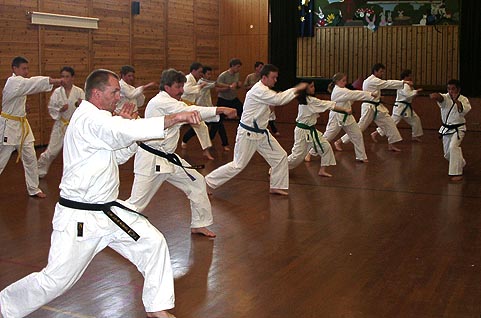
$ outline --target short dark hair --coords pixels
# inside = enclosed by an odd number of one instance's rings
[[[208,71],[212,71],[212,67],[208,66],[203,66],[203,72],[202,73],[204,74]]]
[[[186,78],[183,72],[178,71],[172,68],[166,70],[164,70],[161,75],[160,81],[160,85],[159,89],[162,91],[166,91],[165,90],[164,86],[167,85],[167,86],[171,86],[175,83],[184,83],[186,82]]]
[[[461,82],[459,80],[455,79],[450,79],[447,83],[447,85],[455,85],[456,87],[456,88],[460,89],[461,87]]]
[[[254,65],[254,68],[256,68],[260,65],[264,65],[264,63],[260,61],[256,61]]]
[[[135,73],[135,70],[133,66],[129,65],[125,65],[121,67],[120,72],[121,76],[125,75],[131,72],[134,73]]]
[[[412,75],[412,71],[409,69],[405,69],[407,70],[403,70],[400,75],[400,79],[402,80]]]
[[[198,69],[203,67],[201,63],[199,62],[194,62],[190,65],[189,72],[192,72],[194,70],[198,70]]]
[[[20,65],[21,64],[26,63],[28,64],[29,62],[25,57],[21,56],[17,56],[13,58],[11,65],[12,69],[14,67],[19,67]]]
[[[236,58],[232,58],[229,62],[229,67],[232,67],[238,65],[242,65],[242,63],[240,59]]]
[[[85,83],[85,92],[86,100],[90,100],[92,91],[94,89],[98,89],[103,92],[108,82],[110,77],[114,77],[118,80],[120,79],[116,73],[106,69],[98,69],[91,72],[88,76]]]
[[[375,72],[379,71],[381,69],[386,69],[385,65],[381,63],[377,63],[373,65],[372,68],[372,75]]]
[[[261,79],[262,77],[263,76],[268,76],[270,72],[279,72],[279,70],[275,65],[271,64],[265,64],[262,68],[260,72]]]
[[[73,68],[69,66],[64,66],[60,71],[61,74],[64,71],[68,72],[68,74],[69,72],[71,76],[74,76],[75,74],[75,72]]]

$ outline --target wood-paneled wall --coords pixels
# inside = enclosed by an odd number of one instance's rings
[[[219,46],[221,71],[225,70],[229,67],[228,63],[231,58],[235,57],[240,58],[243,64],[240,73],[241,80],[244,80],[246,76],[254,71],[254,62],[259,61],[268,62],[268,1],[256,0],[220,0],[220,13],[219,17],[220,31],[220,41]],[[242,101],[245,94],[245,90],[239,90],[239,95]]]
[[[459,70],[459,37],[457,25],[438,25],[436,26],[400,26],[380,27],[375,33],[363,27],[339,27],[317,28],[314,37],[298,38],[298,47],[297,74],[300,77],[317,77],[330,78],[337,72],[344,72],[348,74],[348,80],[353,81],[359,77],[364,78],[370,74],[372,65],[378,62],[387,65],[386,78],[397,79],[403,69],[412,69],[415,83],[420,86],[437,88],[444,87],[446,82],[452,78],[458,78]]]
[[[140,15],[131,15],[131,0],[74,0],[3,0],[0,6],[0,88],[4,86],[6,78],[11,74],[11,61],[14,56],[23,55],[29,59],[30,76],[41,75],[58,77],[60,68],[66,65],[72,66],[76,71],[76,85],[82,87],[86,76],[95,68],[107,68],[118,72],[122,65],[131,64],[136,68],[137,85],[153,81],[158,82],[163,68],[173,67],[188,73],[191,62],[198,61],[213,67],[215,75],[225,69],[225,58],[220,60],[219,12],[220,0],[142,0]],[[32,25],[27,12],[36,11],[60,14],[95,17],[100,19],[98,30]],[[48,94],[31,95],[27,101],[30,110],[28,116],[38,145],[48,143],[52,122],[47,112]],[[147,100],[158,90],[154,89],[146,92]]]

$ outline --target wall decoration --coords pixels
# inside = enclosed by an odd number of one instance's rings
[[[369,29],[375,29],[378,27],[387,27],[393,25],[416,25],[445,24],[458,24],[459,20],[460,0],[450,0],[426,2],[426,1],[421,2],[414,0],[384,1],[359,0],[309,0],[314,3],[314,8],[317,8],[315,14],[315,27],[321,27],[338,26],[342,25],[351,26],[356,25],[369,27]],[[366,21],[366,13],[370,13]]]

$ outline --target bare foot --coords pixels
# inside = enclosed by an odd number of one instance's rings
[[[330,177],[328,178],[332,177],[332,174],[325,172],[327,171],[323,168],[325,167],[321,167],[321,168],[318,173],[319,176],[324,177]]]
[[[275,132],[274,135],[276,136],[280,136],[281,135],[280,132]]]
[[[373,141],[373,142],[377,143],[378,142],[377,140],[377,136],[380,134],[376,131],[375,131],[370,134],[370,135]]]
[[[305,156],[304,161],[309,162],[312,160],[311,155],[310,153],[309,153]]]
[[[167,311],[163,310],[165,311],[153,312],[147,313],[147,318],[176,318],[175,316]]]
[[[223,149],[226,153],[227,152],[231,150],[229,146],[224,146]]]
[[[42,199],[47,197],[46,194],[41,191],[33,195],[30,196],[36,198],[40,198]]]
[[[187,149],[187,143],[181,142],[181,148],[183,149]]]
[[[204,236],[213,238],[216,237],[216,234],[208,229],[209,228],[203,227],[199,227],[201,228],[191,228],[191,233],[194,234],[199,234],[204,235]]]
[[[210,160],[214,160],[214,158],[211,154],[208,148],[203,151],[203,155],[208,159]]]
[[[463,176],[461,175],[456,175],[458,176],[453,176],[449,179],[454,182],[458,182],[463,180]]]
[[[401,152],[401,149],[398,148],[392,144],[389,144],[388,147],[389,151],[397,152]]]
[[[343,140],[339,139],[335,141],[334,144],[336,150],[339,151],[343,151],[342,146],[342,141]]]
[[[288,194],[288,192],[286,190],[280,189],[271,188],[270,191],[271,194],[275,194],[285,196],[289,195]]]
[[[421,143],[422,142],[421,138],[417,137],[412,137],[412,141],[418,142]]]

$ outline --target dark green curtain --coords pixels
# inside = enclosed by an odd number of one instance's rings
[[[477,0],[461,0],[461,8],[460,43],[460,79],[462,83],[462,94],[471,97],[477,97],[481,96],[481,1]]]
[[[296,84],[297,42],[297,38],[299,30],[298,7],[298,2],[294,0],[269,0],[270,15],[269,32],[269,62],[279,67],[280,71],[276,89],[284,90]]]

